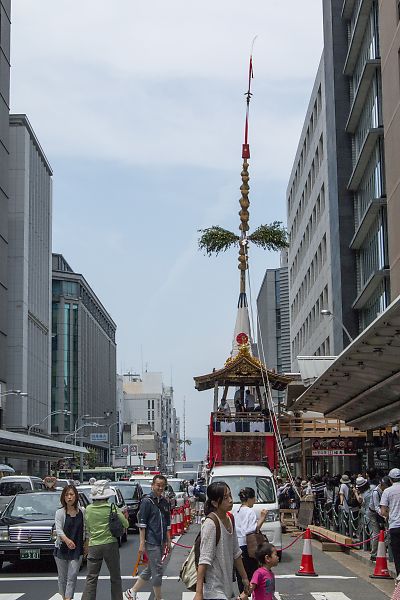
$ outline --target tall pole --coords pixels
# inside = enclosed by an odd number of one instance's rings
[[[84,453],[80,452],[80,482],[82,485],[83,481],[83,454]],[[83,446],[83,440],[79,440],[79,445],[82,446]]]
[[[242,152],[243,166],[241,174],[242,182],[240,189],[241,193],[241,197],[239,201],[241,209],[239,212],[240,222],[239,228],[241,232],[239,248],[239,263],[238,267],[240,271],[240,293],[246,293],[246,271],[248,268],[248,248],[247,233],[249,229],[249,207],[250,203],[249,198],[249,188],[248,159],[250,159],[250,148],[248,139],[249,121],[249,112],[251,96],[251,81],[253,76],[252,52],[256,38],[254,38],[252,44],[252,48],[249,61],[248,82],[248,89],[246,93],[246,111],[244,135],[244,142],[242,146]]]
[[[184,395],[183,404],[183,460],[187,461],[186,460],[186,398]]]

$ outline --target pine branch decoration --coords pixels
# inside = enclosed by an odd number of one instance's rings
[[[248,236],[248,239],[256,245],[264,249],[276,251],[288,247],[287,232],[281,221],[275,221],[269,225],[260,225],[253,233]]]
[[[232,246],[237,245],[239,241],[239,236],[219,226],[213,226],[203,230],[197,230],[202,234],[198,241],[199,249],[204,251],[209,257],[213,254],[219,255],[218,254],[227,250]]]

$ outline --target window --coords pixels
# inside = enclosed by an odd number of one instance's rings
[[[234,503],[239,503],[239,493],[242,488],[246,487],[250,487],[254,489],[256,493],[256,504],[271,503],[275,501],[275,495],[273,483],[270,477],[260,477],[248,475],[230,475],[221,478],[217,477],[212,478],[212,483],[222,480],[226,482],[230,487]]]

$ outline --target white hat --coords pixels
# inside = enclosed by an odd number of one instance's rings
[[[107,499],[116,494],[110,487],[110,482],[106,480],[99,480],[94,483],[91,489],[91,494],[92,500],[96,500]]]
[[[367,484],[369,482],[364,477],[360,476],[356,478],[356,483],[355,481],[356,488],[360,488]]]
[[[395,480],[400,480],[400,469],[398,468],[394,468],[390,470],[388,474],[389,478]]]

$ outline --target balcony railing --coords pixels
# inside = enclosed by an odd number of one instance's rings
[[[216,433],[256,433],[260,434],[273,432],[273,428],[268,411],[256,411],[252,412],[237,412],[230,415],[226,415],[221,412],[213,413],[212,417],[213,431]]]
[[[330,419],[321,417],[309,418],[281,417],[279,420],[279,427],[281,435],[286,435],[290,438],[307,438],[356,437],[365,437],[365,433],[345,424],[345,422],[338,419]]]

